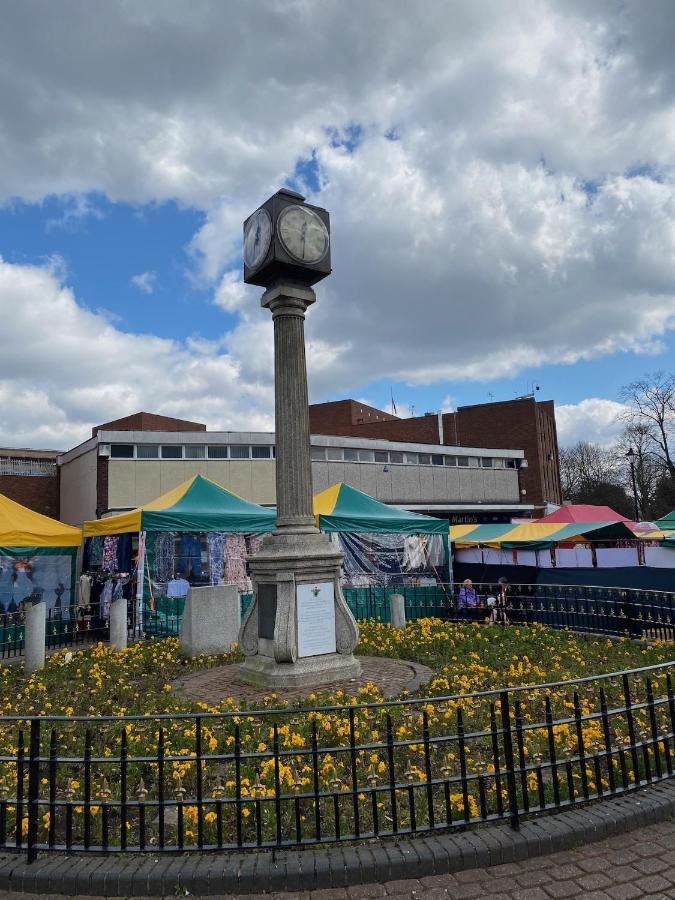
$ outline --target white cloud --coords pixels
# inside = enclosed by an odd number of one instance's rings
[[[428,1],[415,11],[403,0],[376,0],[360,5],[357,17],[339,0],[310,4],[289,0],[265,0],[232,8],[215,0],[190,4],[169,0],[93,5],[66,1],[42,7],[38,28],[32,3],[11,4],[2,16],[0,89],[0,200],[100,191],[112,199],[141,203],[172,199],[205,211],[205,223],[190,242],[200,278],[214,286],[214,302],[239,319],[233,331],[205,353],[210,366],[227,359],[235,386],[251,378],[251,390],[269,394],[270,324],[258,311],[258,293],[239,284],[242,220],[266,196],[314,160],[307,193],[331,212],[334,274],[317,288],[318,300],[307,319],[311,395],[316,398],[359,390],[371,380],[387,378],[417,383],[512,376],[525,367],[624,352],[657,353],[675,320],[675,62],[670,34],[674,14],[670,0],[653,0],[647,17],[639,4],[545,0],[517,4]],[[186,369],[199,357],[189,345],[179,345]]]
[[[147,271],[133,276],[130,280],[131,284],[137,288],[142,292],[147,294],[151,294],[154,292],[157,276],[155,272],[151,271]]]
[[[9,264],[0,259],[0,316],[3,322],[4,349],[0,359],[0,442],[7,446],[45,446],[63,450],[88,437],[92,425],[143,409],[204,422],[210,427],[227,430],[273,430],[271,368],[252,362],[248,354],[249,342],[229,337],[224,341],[177,341],[123,333],[103,316],[79,306],[72,292],[50,268]]]
[[[559,446],[569,446],[581,441],[586,441],[604,446],[609,446],[616,442],[625,427],[621,417],[628,410],[625,405],[611,400],[600,398],[587,398],[576,404],[565,404],[556,406],[556,422]]]

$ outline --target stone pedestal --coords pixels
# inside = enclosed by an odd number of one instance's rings
[[[27,608],[25,616],[25,635],[24,654],[26,675],[44,668],[46,653],[46,602],[40,602]]]
[[[264,539],[262,549],[250,561],[254,598],[241,627],[239,643],[247,658],[241,668],[242,677],[254,684],[276,690],[307,685],[318,685],[356,677],[361,669],[352,653],[358,641],[358,628],[340,590],[342,555],[314,525],[311,468],[309,419],[304,336],[304,318],[307,307],[315,301],[314,291],[307,286],[284,283],[268,288],[260,303],[272,312],[274,325],[275,373],[277,530]]]
[[[191,587],[186,600],[181,624],[180,637],[181,652],[184,656],[193,657],[202,654],[210,655],[227,653],[237,641],[241,620],[239,593],[236,585],[219,585],[204,587]]]
[[[127,608],[127,601],[124,597],[111,603],[110,610],[110,627],[109,642],[111,646],[118,650],[124,650],[127,646],[128,631]]]

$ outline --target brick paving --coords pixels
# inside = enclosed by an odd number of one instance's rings
[[[377,686],[386,698],[398,697],[403,691],[413,691],[428,681],[432,674],[430,669],[418,663],[379,657],[358,656],[362,672],[359,678],[326,684],[318,688],[301,688],[283,691],[284,700],[296,701],[306,699],[311,692],[331,692],[342,690],[349,697],[357,695],[360,688],[370,684]],[[216,704],[230,697],[235,700],[258,701],[270,695],[271,691],[261,689],[249,684],[241,678],[239,664],[217,667],[182,677],[173,683],[172,688],[181,695],[210,704]]]
[[[645,897],[667,900],[675,899],[675,821],[670,820],[577,849],[506,864],[414,879],[308,891],[237,895],[217,895],[228,900],[367,900],[371,898],[387,897],[398,900],[452,900],[458,898],[489,900],[554,900],[568,898],[584,900],[630,900]],[[46,900],[50,894],[22,894],[0,891],[0,899]],[[178,887],[171,896],[185,896],[185,892]]]

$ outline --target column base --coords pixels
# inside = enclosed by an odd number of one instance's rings
[[[353,654],[330,654],[299,658],[294,663],[277,663],[273,657],[260,655],[248,656],[240,667],[240,673],[243,680],[258,687],[269,689],[277,693],[281,690],[317,686],[359,678],[361,668],[358,659]]]

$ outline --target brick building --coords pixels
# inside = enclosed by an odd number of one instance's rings
[[[0,451],[0,493],[12,500],[37,512],[53,518],[59,518],[59,489],[57,459],[59,451],[3,448]]]
[[[512,400],[459,407],[454,413],[434,413],[403,419],[351,400],[338,401],[310,406],[310,428],[313,434],[327,434],[462,447],[504,448],[523,450],[527,466],[521,469],[521,487],[527,502],[535,505],[538,516],[548,503],[562,504],[556,423],[553,400],[537,402],[532,396]]]

